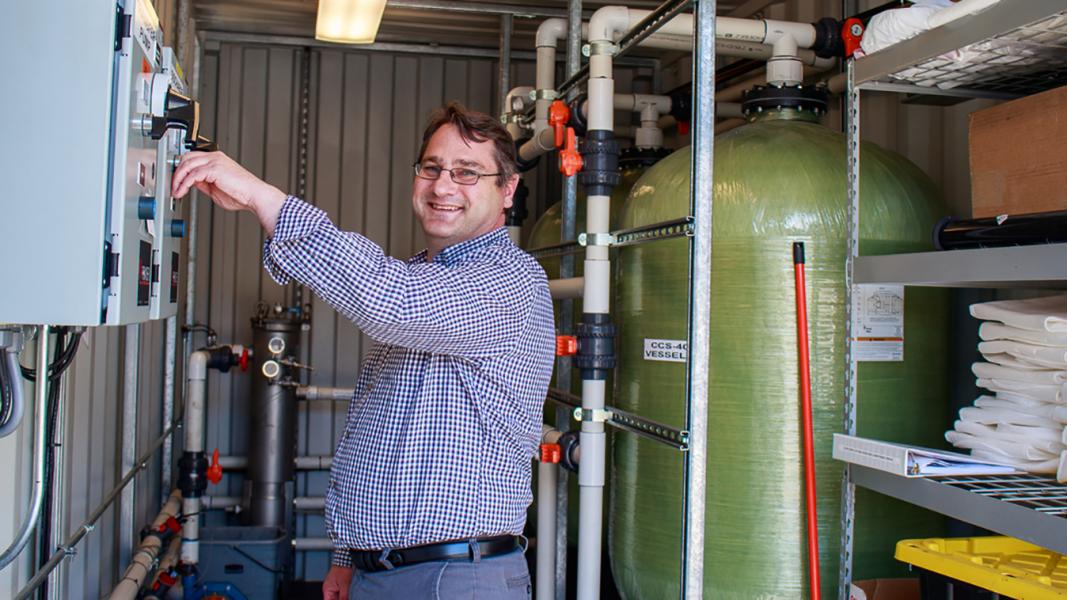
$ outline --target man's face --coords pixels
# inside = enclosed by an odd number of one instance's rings
[[[442,171],[437,181],[415,176],[413,188],[413,209],[423,229],[431,255],[448,246],[471,239],[500,227],[504,222],[504,210],[512,206],[512,198],[518,179],[517,174],[503,187],[497,185],[497,176],[481,177],[475,185],[463,185],[455,183],[447,171]],[[452,124],[445,124],[431,136],[421,161],[424,166],[434,166],[444,169],[467,169],[481,174],[498,172],[491,142],[467,143]]]

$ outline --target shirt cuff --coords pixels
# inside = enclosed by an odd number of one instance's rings
[[[291,277],[272,256],[272,250],[280,244],[298,242],[314,233],[324,221],[328,222],[328,217],[324,211],[294,196],[288,196],[281,207],[273,235],[264,239],[262,261],[265,269],[278,284],[285,285],[290,281]]]
[[[335,548],[332,553],[331,563],[333,566],[346,567],[350,568],[353,567],[353,562],[350,550],[347,549]]]

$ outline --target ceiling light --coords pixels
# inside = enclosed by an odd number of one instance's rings
[[[350,44],[368,44],[374,42],[387,0],[319,0],[315,36],[319,40]]]

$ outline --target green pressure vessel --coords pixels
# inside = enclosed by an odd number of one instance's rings
[[[845,375],[846,146],[843,136],[821,125],[809,105],[761,111],[745,125],[716,138],[714,160],[710,381],[708,407],[705,597],[721,600],[795,599],[808,597],[807,562],[792,242],[806,242],[807,296],[815,436],[821,592],[823,598],[838,598],[842,464],[831,458],[832,434],[843,430]],[[678,428],[685,428],[686,342],[688,305],[688,240],[671,238],[619,249],[615,307],[620,335],[615,403],[620,408]],[[642,437],[616,432],[612,450],[609,546],[613,575],[624,598],[678,598],[682,560],[683,453]],[[912,287],[906,297],[903,362],[860,362],[859,435],[937,447],[948,412],[945,321],[948,305],[944,292]],[[908,160],[871,144],[863,144],[861,192],[861,253],[868,254],[930,250],[930,229],[940,213],[933,183]],[[942,517],[873,493],[858,498],[855,544],[854,579],[903,573],[892,557],[895,541],[911,536],[926,537],[942,533]],[[685,147],[653,167],[633,186],[619,225],[625,228],[677,219],[689,212],[691,151]]]

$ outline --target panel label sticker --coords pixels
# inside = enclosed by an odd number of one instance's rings
[[[902,361],[904,352],[904,285],[859,284],[855,286],[853,294],[853,356],[856,361]]]
[[[688,349],[688,344],[686,340],[677,340],[655,339],[645,338],[643,355],[644,359],[650,361],[673,362],[684,363],[687,361]]]
[[[145,306],[149,305],[151,293],[152,275],[152,251],[151,244],[144,241],[139,241],[139,264],[138,269],[137,302],[137,306]]]

